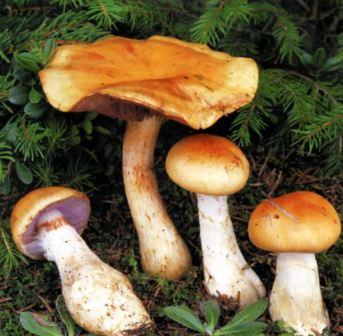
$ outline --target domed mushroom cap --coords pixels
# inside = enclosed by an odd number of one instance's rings
[[[34,190],[29,193],[17,202],[12,212],[10,220],[10,224],[13,238],[19,250],[24,254],[33,259],[38,259],[43,258],[43,251],[39,240],[39,236],[37,228],[37,224],[41,216],[46,214],[50,211],[56,210],[60,211],[69,223],[80,233],[81,233],[86,226],[90,215],[90,206],[88,197],[84,194],[78,191],[72,189],[61,187],[48,187]]]
[[[255,209],[250,217],[248,229],[250,239],[252,243],[261,249],[277,253],[277,252],[313,253],[321,252],[327,249],[337,241],[341,231],[341,225],[339,217],[331,203],[321,196],[313,192],[303,191],[299,191],[283,195],[279,197],[265,200],[260,203]]]
[[[174,145],[170,150],[167,156],[166,163],[166,170],[169,176],[176,184],[189,191],[202,194],[211,195],[229,195],[239,191],[244,187],[249,176],[249,164],[243,152],[232,142],[225,138],[218,136],[206,134],[197,134],[185,138]]]
[[[118,37],[112,37],[88,44],[75,44],[58,47],[50,63],[39,74],[43,89],[50,103],[56,108],[65,112],[93,111],[103,114],[128,120],[142,120],[145,111],[136,107],[145,107],[168,118],[173,119],[197,129],[210,127],[222,116],[232,112],[250,102],[256,93],[258,82],[258,69],[254,59],[233,57],[225,53],[213,51],[204,45],[185,42],[174,38],[154,36],[146,40],[137,40]]]

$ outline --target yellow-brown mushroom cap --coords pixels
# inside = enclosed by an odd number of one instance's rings
[[[88,197],[84,194],[73,189],[61,187],[48,187],[34,190],[29,193],[17,202],[11,214],[10,223],[12,235],[18,249],[24,254],[34,259],[38,259],[43,257],[43,252],[39,240],[37,226],[37,222],[40,216],[52,210],[56,210],[60,211],[69,223],[80,233],[81,233],[86,226],[90,215],[90,206]]]
[[[50,103],[56,108],[65,112],[93,111],[103,114],[128,120],[141,120],[145,112],[137,107],[142,107],[195,128],[207,128],[213,124],[222,116],[232,112],[251,101],[256,93],[258,82],[258,69],[255,61],[249,58],[233,57],[225,53],[214,51],[204,45],[186,42],[174,38],[154,36],[146,40],[138,40],[119,37],[110,37],[96,42],[61,46],[57,48],[49,64],[39,74],[43,89]]]
[[[251,215],[248,228],[249,236],[253,244],[261,249],[277,253],[315,253],[323,251],[327,249],[337,241],[341,231],[341,225],[339,217],[336,211],[329,201],[314,192],[304,191],[298,191],[262,201],[255,209]]]
[[[244,187],[249,176],[249,164],[243,152],[234,143],[223,137],[207,134],[197,134],[185,138],[175,144],[170,150],[167,156],[166,163],[166,170],[169,176],[176,184],[189,191],[202,194],[211,195],[229,195],[239,191]]]

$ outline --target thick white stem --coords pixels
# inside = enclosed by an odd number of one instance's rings
[[[273,320],[282,320],[288,325],[292,327],[296,330],[297,334],[306,336],[310,334],[315,335],[322,332],[324,328],[329,327],[329,317],[322,298],[320,287],[317,263],[314,254],[298,253],[283,253],[278,255],[277,262],[276,276],[270,298],[270,313]]]
[[[56,262],[62,282],[62,291],[67,308],[76,322],[86,330],[97,335],[120,335],[137,334],[151,326],[151,320],[142,303],[136,296],[128,279],[123,274],[104,263],[92,252],[74,228],[67,223],[61,214],[55,212],[56,217],[48,219],[41,228],[41,240],[47,259]]]
[[[147,273],[170,279],[178,279],[184,275],[191,265],[191,257],[186,245],[176,230],[165,209],[159,193],[156,179],[153,172],[153,165],[154,151],[162,119],[157,116],[147,116],[142,122],[128,122],[124,139],[123,154],[123,174],[126,194],[135,226],[138,234],[140,247],[142,266]]]
[[[198,194],[198,205],[201,241],[202,245],[205,285],[209,293],[214,296],[225,296],[237,300],[240,306],[244,306],[257,300],[265,295],[265,288],[257,275],[249,266],[245,260],[238,246],[229,214],[226,196],[210,196]]]

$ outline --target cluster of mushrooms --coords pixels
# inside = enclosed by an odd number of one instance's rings
[[[171,280],[180,279],[189,269],[192,263],[188,248],[175,228],[164,207],[153,171],[154,150],[161,124],[165,119],[172,119],[196,129],[204,129],[214,124],[220,117],[232,112],[253,100],[258,84],[258,68],[252,59],[235,57],[211,50],[205,45],[190,43],[167,37],[154,36],[146,40],[135,40],[119,37],[111,37],[89,44],[74,44],[58,47],[48,65],[39,74],[47,98],[54,107],[65,112],[94,111],[111,117],[128,120],[123,147],[123,175],[126,195],[139,239],[142,266],[145,272]],[[86,194],[64,187],[50,187],[33,190],[16,204],[11,217],[11,230],[18,249],[32,259],[45,258],[56,263],[61,278],[63,294],[67,309],[78,324],[88,331],[98,335],[130,335],[143,333],[152,327],[153,323],[126,276],[101,261],[89,248],[80,236],[90,217],[90,204]],[[223,137],[207,134],[195,134],[181,140],[170,149],[166,161],[166,170],[171,180],[181,187],[197,195],[205,286],[211,296],[232,298],[242,307],[267,295],[260,279],[245,260],[238,246],[229,213],[227,198],[240,190],[246,185],[249,175],[249,164],[243,152],[232,142]],[[248,228],[249,236],[253,244],[262,249],[277,253],[276,277],[270,296],[270,313],[273,320],[283,320],[301,335],[316,334],[329,326],[329,318],[321,295],[317,265],[314,253],[326,250],[337,240],[341,230],[339,217],[332,205],[320,195],[306,191],[299,191],[261,202],[252,213]]]

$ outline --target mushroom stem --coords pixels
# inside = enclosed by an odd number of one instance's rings
[[[153,165],[154,151],[160,127],[162,122],[162,118],[157,116],[152,115],[145,117],[144,121],[138,122],[133,121],[128,122],[123,145],[123,172],[126,195],[139,239],[141,258],[143,268],[147,273],[160,276],[169,279],[178,279],[184,275],[191,265],[191,259],[190,254],[184,242],[176,230],[165,209],[159,193],[156,179],[153,172]]]
[[[323,301],[320,288],[317,262],[314,254],[308,253],[280,253],[277,258],[276,276],[270,298],[270,312],[273,320],[282,320],[288,325],[295,329],[298,335],[316,335],[322,332],[324,328],[329,327],[330,324],[328,314]]]
[[[238,246],[229,213],[227,201],[227,196],[213,196],[197,194],[201,241],[202,245],[204,274],[205,278],[205,286],[208,292],[214,296],[224,296],[237,300],[240,306],[244,306],[257,300],[265,295],[265,289],[259,278],[246,262]]]
[[[67,308],[76,322],[86,330],[98,335],[127,335],[132,333],[136,334],[149,328],[152,323],[142,303],[136,296],[128,279],[123,274],[104,263],[92,252],[77,232],[67,221],[59,211],[55,210],[41,216],[38,224],[42,245],[47,259],[56,263],[58,268],[62,284],[62,291]]]

